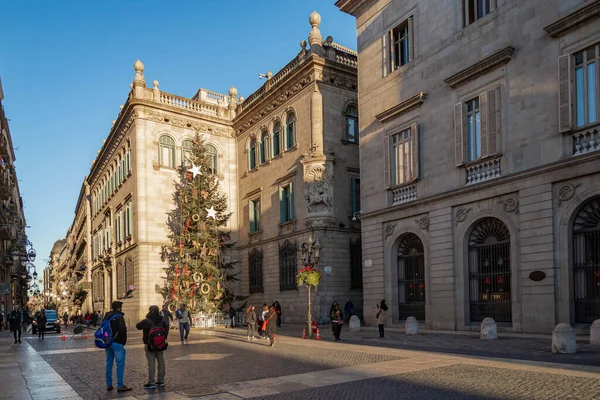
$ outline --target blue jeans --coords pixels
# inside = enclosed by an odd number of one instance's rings
[[[117,369],[116,367],[117,381],[117,387],[119,388],[124,386],[123,380],[124,376],[124,369],[126,357],[126,351],[123,345],[113,342],[111,346],[105,349],[106,361],[106,382],[107,386],[112,386],[112,375],[113,363],[116,359]]]
[[[190,324],[188,323],[181,323],[180,321],[179,325],[180,335],[181,341],[187,340],[190,330]],[[184,330],[185,332],[185,338],[184,335]]]

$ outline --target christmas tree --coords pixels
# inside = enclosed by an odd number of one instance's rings
[[[173,196],[175,207],[168,215],[167,223],[170,230],[169,238],[170,244],[163,247],[163,260],[169,262],[166,270],[165,285],[162,293],[166,303],[174,305],[182,303],[192,312],[214,313],[223,311],[223,307],[244,298],[234,295],[233,290],[235,283],[239,279],[238,274],[234,272],[235,262],[229,261],[228,252],[234,245],[231,241],[229,233],[224,230],[231,215],[227,210],[227,196],[219,191],[219,181],[214,172],[210,156],[206,153],[204,141],[197,134],[194,139],[191,153],[186,154],[185,164],[180,169],[180,179],[175,185],[175,192]]]

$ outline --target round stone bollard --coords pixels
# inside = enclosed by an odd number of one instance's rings
[[[480,328],[480,339],[485,340],[494,340],[498,339],[497,332],[497,327],[496,322],[493,318],[487,317],[481,322]]]
[[[405,324],[405,334],[408,335],[417,335],[419,332],[419,327],[417,319],[411,316],[406,319]]]
[[[360,320],[358,316],[356,315],[352,315],[349,321],[349,330],[352,331],[360,331]]]
[[[552,334],[552,353],[558,353],[569,354],[576,353],[576,335],[574,330],[569,324],[563,323],[559,323],[555,328]]]
[[[592,324],[590,328],[590,344],[594,344],[596,345],[600,344],[600,319],[596,319]]]

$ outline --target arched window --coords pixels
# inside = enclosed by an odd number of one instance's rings
[[[422,242],[416,234],[408,233],[402,239],[398,247],[397,260],[398,288],[399,316],[399,320],[406,320],[409,316],[414,316],[418,321],[425,321],[425,278],[424,255],[424,247]]]
[[[209,160],[209,165],[210,173],[215,175],[218,174],[218,154],[217,150],[213,145],[209,144],[208,143],[205,147],[205,151],[207,156]]]
[[[352,105],[348,105],[345,111],[346,121],[346,141],[353,143],[358,143],[359,134],[358,121],[358,112],[357,108],[355,104],[350,104]]]
[[[185,166],[190,166],[192,165],[193,143],[191,140],[184,140],[182,143],[182,164]]]
[[[272,156],[275,157],[279,155],[281,151],[281,135],[280,133],[281,129],[281,125],[279,122],[275,122],[273,126],[273,141],[272,146],[273,144]]]
[[[576,215],[573,225],[572,234],[573,253],[572,254],[573,288],[575,323],[591,324],[595,320],[600,318],[600,198],[596,197],[590,200],[582,206]]]
[[[265,130],[261,133],[260,152],[260,163],[262,164],[266,162],[268,160],[269,138],[268,132]]]
[[[498,219],[489,217],[479,222],[472,231],[469,240],[468,254],[470,309],[470,318],[472,322],[481,322],[485,317],[490,317],[499,322],[512,322],[511,283],[510,248],[510,234],[506,225]]]
[[[249,169],[252,170],[256,167],[256,138],[252,138],[250,141],[250,145],[248,155],[249,165]]]
[[[159,139],[159,162],[161,166],[165,166],[175,168],[175,141],[170,137],[166,135],[162,135]]]
[[[290,111],[287,115],[286,122],[286,132],[285,149],[287,150],[294,146],[295,142],[295,124],[296,118],[295,113],[291,112]]]

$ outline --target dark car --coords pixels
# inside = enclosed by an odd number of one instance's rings
[[[61,333],[60,323],[58,315],[55,310],[46,310],[45,312],[47,321],[45,329],[45,332],[50,332],[54,331],[57,333]],[[37,334],[37,320],[36,322],[38,312],[34,317],[32,325],[32,334]]]

